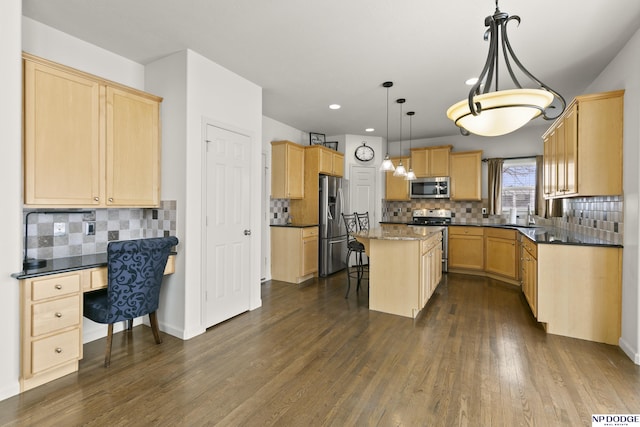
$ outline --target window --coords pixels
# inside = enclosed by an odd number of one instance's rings
[[[536,162],[534,157],[529,159],[523,159],[505,160],[503,164],[502,179],[502,191],[501,195],[502,203],[502,211],[506,213],[513,207],[517,208],[518,213],[526,213],[529,206],[533,212],[535,208],[536,168]]]

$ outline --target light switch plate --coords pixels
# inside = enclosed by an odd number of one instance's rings
[[[53,235],[56,236],[62,236],[66,234],[66,223],[54,223]]]

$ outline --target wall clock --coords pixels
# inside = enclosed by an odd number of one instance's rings
[[[367,143],[363,141],[362,145],[357,147],[355,151],[355,156],[357,160],[364,161],[364,162],[371,161],[374,157],[375,154],[373,148],[365,144]]]

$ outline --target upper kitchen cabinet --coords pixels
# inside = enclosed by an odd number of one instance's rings
[[[385,172],[386,180],[386,188],[385,199],[391,201],[410,201],[409,186],[409,182],[402,176],[394,176],[392,171]],[[398,165],[401,160],[404,166],[408,166],[409,157],[402,157],[400,158],[391,158],[394,165]]]
[[[309,146],[305,149],[308,151],[307,158],[313,159],[310,161],[317,161],[319,174],[324,174],[339,177],[343,177],[344,173],[344,155],[341,153],[323,146],[317,145]]]
[[[159,106],[161,98],[128,88],[70,68],[26,54],[24,54],[24,202],[26,206],[43,207],[151,207],[159,205],[160,183],[160,151]]]
[[[447,146],[425,147],[411,149],[411,165],[417,177],[442,177],[450,175],[449,164],[449,159],[452,146],[448,145]]]
[[[465,152],[451,153],[450,158],[450,170],[451,200],[481,200],[481,162],[482,150]]]
[[[305,159],[304,147],[289,141],[275,141],[271,143],[272,145],[272,171],[271,194],[271,198],[294,199],[302,199],[304,195],[304,185]]]
[[[572,196],[601,196],[622,194],[622,166],[623,102],[624,90],[596,94],[577,96],[543,136],[544,148],[544,198],[556,198]]]

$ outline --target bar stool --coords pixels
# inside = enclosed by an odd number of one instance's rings
[[[358,292],[360,288],[362,279],[368,279],[368,261],[365,265],[363,261],[363,253],[366,257],[364,245],[356,240],[353,236],[358,230],[362,230],[360,226],[359,218],[357,213],[349,214],[342,214],[347,234],[347,253],[346,258],[348,285],[345,297],[347,299],[350,289],[350,282],[353,277],[357,282],[356,292]],[[350,263],[351,253],[355,253],[355,259],[356,263],[353,269]],[[366,214],[366,220],[367,228],[364,229],[368,231],[368,213]]]

